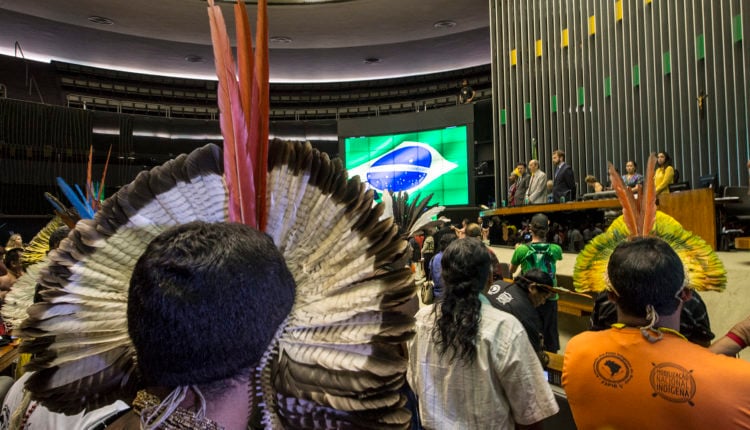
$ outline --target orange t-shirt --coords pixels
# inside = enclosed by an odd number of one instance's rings
[[[566,346],[562,380],[578,430],[599,429],[750,429],[750,362],[715,354],[674,334],[664,333],[662,340],[650,344],[637,328],[624,327],[595,332],[585,332],[572,338]]]

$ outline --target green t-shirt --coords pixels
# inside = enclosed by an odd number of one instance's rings
[[[515,266],[520,266],[522,275],[531,269],[537,268],[552,275],[554,286],[557,286],[556,275],[556,261],[562,260],[562,249],[558,244],[542,243],[538,243],[522,244],[516,248],[511,259],[511,264]]]

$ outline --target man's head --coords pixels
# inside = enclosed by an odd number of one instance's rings
[[[471,223],[466,226],[465,232],[466,236],[466,237],[470,237],[477,238],[481,240],[482,233],[480,225],[476,223]]]
[[[544,214],[540,213],[533,216],[530,223],[530,229],[533,235],[539,238],[545,238],[549,228],[549,218]]]
[[[523,176],[525,174],[526,168],[526,164],[522,162],[519,162],[516,167],[517,170],[520,175],[521,176]]]
[[[533,159],[529,161],[528,165],[529,169],[532,174],[536,172],[539,168],[539,164],[537,160],[535,159]]]
[[[529,270],[522,275],[514,279],[514,283],[516,284],[526,291],[533,306],[536,307],[540,306],[550,297],[554,294],[553,284],[553,280],[550,274],[539,269],[535,268]]]
[[[660,239],[652,237],[646,237],[624,242],[618,245],[610,257],[607,271],[610,283],[616,298],[616,302],[621,311],[629,315],[641,318],[646,318],[646,306],[651,305],[658,314],[666,316],[675,313],[681,300],[677,296],[684,287],[685,275],[682,262],[673,249],[665,242]]]
[[[21,259],[23,252],[23,248],[13,248],[6,251],[3,260],[4,266],[11,272],[17,277],[23,270],[22,266]]]
[[[131,277],[127,312],[129,333],[136,350],[138,367],[147,385],[171,388],[188,385],[204,385],[240,376],[257,364],[279,326],[287,316],[293,304],[295,284],[282,256],[269,237],[242,224],[192,222],[169,229],[155,238],[138,261]]]
[[[555,165],[556,166],[565,161],[565,153],[561,150],[557,150],[553,151],[552,155],[552,159],[553,165]]]

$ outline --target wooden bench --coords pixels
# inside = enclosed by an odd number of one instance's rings
[[[750,237],[736,237],[734,240],[735,249],[741,249],[745,250],[750,249]]]
[[[592,314],[594,305],[594,300],[592,295],[577,295],[560,294],[558,302],[558,312],[560,312],[576,316],[588,316]],[[568,275],[562,275],[558,274],[557,279],[558,287],[563,287],[574,292],[572,276]]]

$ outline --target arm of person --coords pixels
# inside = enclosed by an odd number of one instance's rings
[[[528,247],[522,244],[516,244],[516,247],[510,261],[510,271],[511,275],[515,273],[523,258],[528,251]]]
[[[712,344],[709,348],[714,353],[732,356],[736,355],[750,343],[750,315],[748,317],[734,325],[727,334]]]

